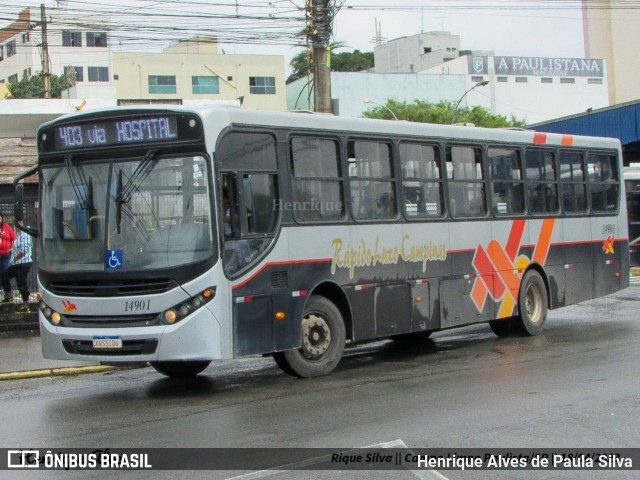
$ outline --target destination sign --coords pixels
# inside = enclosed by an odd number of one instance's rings
[[[137,118],[130,118],[105,122],[62,125],[54,128],[54,144],[56,150],[63,150],[81,148],[155,142],[174,141],[179,140],[177,121],[175,116],[160,116]]]

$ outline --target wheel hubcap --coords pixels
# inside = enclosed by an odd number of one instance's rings
[[[302,319],[302,349],[305,357],[313,359],[318,358],[324,354],[328,350],[331,340],[331,332],[327,323],[322,317],[316,314],[309,314]]]
[[[538,286],[534,285],[530,285],[527,290],[526,299],[526,311],[528,319],[533,323],[538,323],[541,321],[542,299],[542,295],[540,290]]]

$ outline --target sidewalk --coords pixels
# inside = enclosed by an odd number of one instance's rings
[[[74,367],[90,365],[96,365],[97,362],[63,361],[46,359],[42,356],[40,336],[30,336],[28,337],[0,337],[0,373],[19,371],[47,369],[66,367]]]
[[[73,375],[84,373],[97,373],[116,369],[118,367],[101,366],[96,362],[67,361],[43,359],[39,336],[29,336],[27,337],[0,337],[0,385],[3,380],[13,380],[54,376]]]

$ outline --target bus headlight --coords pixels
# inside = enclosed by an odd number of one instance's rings
[[[51,323],[56,326],[60,324],[62,320],[60,313],[55,311],[50,307],[43,301],[40,301],[38,307],[46,319]]]
[[[216,290],[214,286],[206,289],[194,296],[164,311],[162,315],[162,319],[166,324],[171,325],[175,324],[211,301],[215,296]]]
[[[60,314],[57,312],[52,312],[50,319],[51,323],[56,326],[60,324],[62,319]]]

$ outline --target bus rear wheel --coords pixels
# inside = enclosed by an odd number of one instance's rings
[[[158,372],[169,377],[176,378],[184,378],[193,377],[197,375],[207,368],[211,361],[165,361],[163,362],[151,362],[151,366]]]
[[[305,308],[301,324],[301,347],[297,349],[274,353],[273,356],[277,364],[285,373],[302,378],[310,378],[326,375],[334,370],[342,357],[346,339],[346,330],[342,315],[336,306],[329,300],[323,296],[312,295]]]
[[[519,316],[515,318],[515,325],[520,333],[529,336],[539,335],[543,331],[547,316],[547,310],[548,300],[546,286],[540,274],[534,270],[529,270],[525,275],[521,283],[518,299],[519,312]]]

